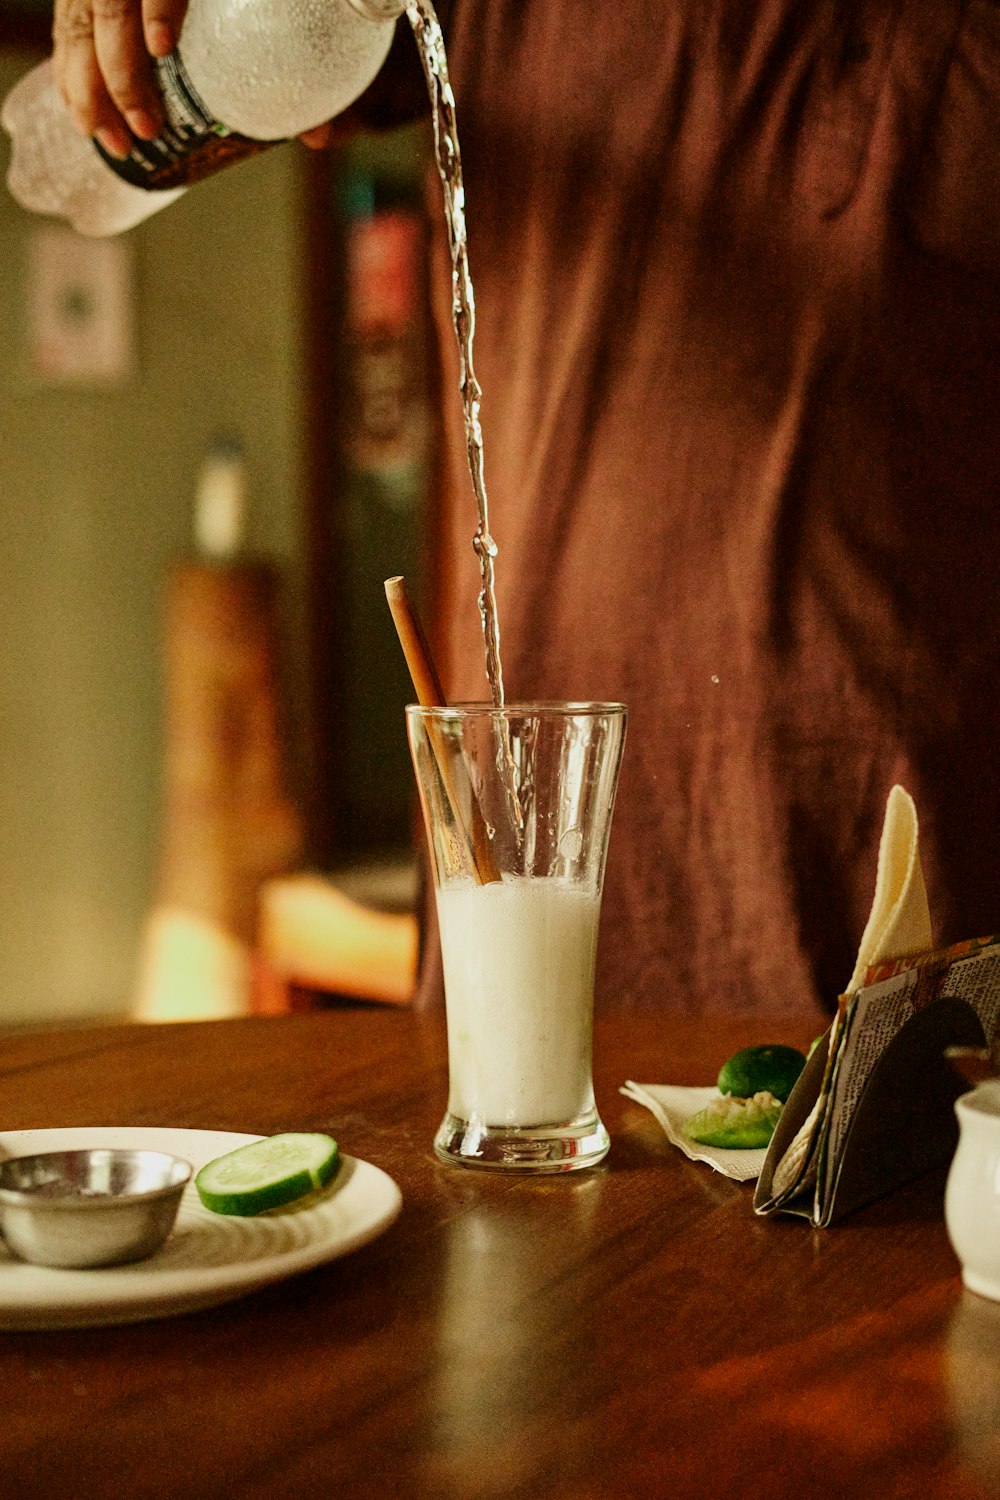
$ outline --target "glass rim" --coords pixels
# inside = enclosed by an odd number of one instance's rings
[[[531,717],[545,718],[574,717],[627,716],[629,707],[621,701],[575,700],[565,701],[560,700],[514,701],[498,707],[488,701],[469,700],[447,705],[427,705],[408,703],[405,712],[414,716],[456,720],[478,717],[518,718]]]

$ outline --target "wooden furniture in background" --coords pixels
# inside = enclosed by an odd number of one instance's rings
[[[278,576],[268,564],[191,562],[178,563],[167,580],[164,634],[165,729],[159,865],[155,899],[144,937],[135,1015],[144,1020],[194,1018],[244,1013],[250,1009],[260,893],[265,881],[296,866],[303,846],[300,819],[287,791],[285,761],[280,726]]]
[[[346,1152],[384,1167],[402,1187],[404,1210],[387,1234],[351,1257],[218,1309],[134,1327],[7,1335],[0,1339],[0,1376],[5,1394],[0,1455],[4,1491],[21,1500],[138,1500],[328,1496],[496,1500],[699,1500],[735,1493],[789,1500],[828,1496],[984,1500],[1000,1492],[1000,1307],[963,1292],[942,1219],[943,1173],[932,1175],[825,1232],[790,1219],[755,1220],[749,1190],[683,1158],[646,1111],[618,1095],[624,1079],[704,1084],[734,1047],[762,1039],[737,1018],[701,1023],[660,1016],[598,1017],[595,1036],[596,1096],[613,1141],[601,1168],[567,1178],[517,1179],[448,1167],[434,1160],[430,1143],[446,1102],[444,1016],[368,1009],[272,1019],[7,1037],[0,1053],[5,1128],[124,1123],[270,1132],[295,1128],[331,1130]],[[808,1043],[808,1027],[776,1027],[769,1040]]]
[[[299,819],[288,795],[280,725],[278,575],[268,564],[214,564],[180,563],[171,574],[167,589],[165,651],[166,707],[164,817],[159,893],[161,903],[182,906],[221,924],[243,941],[252,942],[256,931],[258,893],[263,880],[296,864],[302,847]]]
[[[414,912],[382,910],[353,899],[328,878],[301,873],[267,882],[261,891],[252,1010],[256,1013],[276,1015],[328,1005],[346,997],[393,1005],[408,1005],[413,998],[418,956],[418,926]]]

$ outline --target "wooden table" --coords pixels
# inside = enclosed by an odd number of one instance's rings
[[[617,1093],[624,1079],[704,1083],[731,1049],[756,1039],[743,1023],[683,1023],[663,1018],[600,1019],[595,1042],[596,1093],[614,1144],[605,1165],[587,1173],[531,1181],[448,1167],[435,1161],[429,1146],[446,1098],[442,1018],[357,1010],[277,1019],[13,1036],[0,1045],[4,1126],[154,1124],[264,1132],[327,1128],[347,1151],[387,1170],[404,1192],[403,1214],[382,1237],[349,1257],[213,1310],[128,1327],[0,1334],[0,1494],[13,1500],[168,1497],[520,1497],[524,1500],[751,1495],[773,1497],[992,1497],[1000,1492],[1000,1307],[963,1292],[942,1221],[942,1172],[824,1232],[794,1220],[756,1221],[748,1190],[688,1161],[667,1142],[651,1115]],[[808,1042],[787,1031],[768,1040]]]

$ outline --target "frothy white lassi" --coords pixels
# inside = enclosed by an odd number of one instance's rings
[[[491,1126],[533,1126],[570,1122],[592,1109],[591,1040],[594,981],[600,899],[595,891],[554,878],[505,877],[502,881],[447,887],[436,892],[446,995],[449,1065],[449,1111],[454,1117]]]

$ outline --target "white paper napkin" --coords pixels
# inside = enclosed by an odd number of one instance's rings
[[[756,1180],[762,1168],[766,1154],[766,1148],[737,1150],[712,1147],[692,1141],[683,1132],[683,1121],[721,1096],[717,1087],[687,1087],[671,1085],[639,1084],[628,1080],[619,1092],[649,1109],[661,1125],[670,1141],[692,1160],[707,1163],[715,1170],[734,1180],[741,1181]]]
[[[854,971],[845,993],[850,994],[863,985],[866,971],[870,965],[884,960],[918,955],[930,951],[933,945],[930,914],[919,853],[919,835],[916,809],[912,798],[900,785],[894,785],[888,797],[879,851],[875,893],[871,910],[860,944]]]

